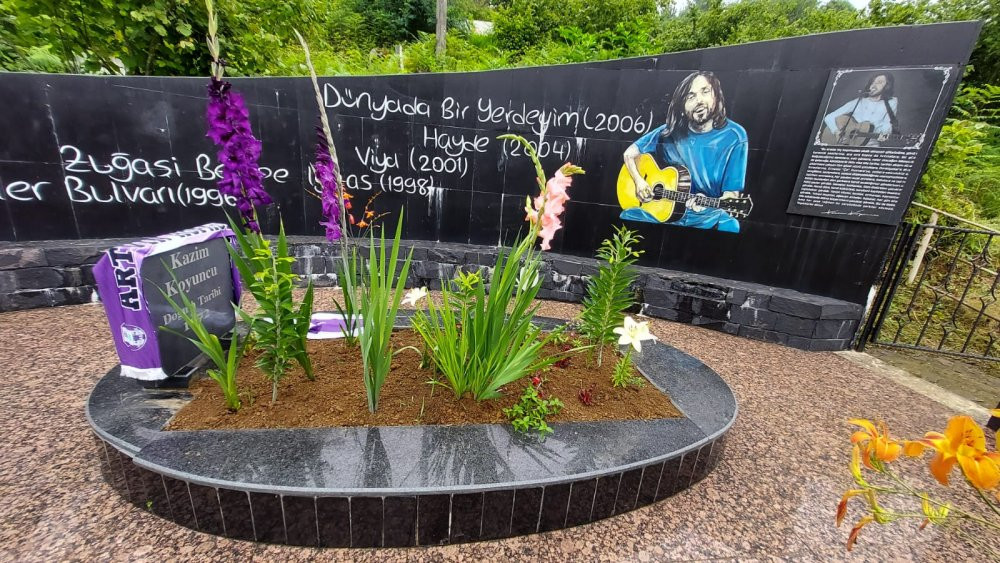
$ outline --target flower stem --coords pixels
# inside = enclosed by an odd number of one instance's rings
[[[973,487],[977,494],[990,509],[996,514],[1000,517],[1000,509],[984,494],[982,490],[976,487]]]
[[[961,517],[973,521],[990,528],[1000,530],[1000,523],[994,523],[959,507],[940,501],[934,499],[927,496],[927,501],[932,504],[942,507],[947,507]],[[885,474],[900,485],[912,496],[923,499],[920,495],[920,492],[915,489],[893,472],[886,467]]]
[[[341,241],[341,258],[346,272],[348,250],[346,208],[344,200],[344,186],[341,174],[341,169],[323,99],[319,86],[316,72],[311,60],[310,52],[307,43],[297,30],[293,30],[301,45],[304,49],[306,64],[310,72],[310,76],[318,106],[323,132],[327,140],[330,156],[334,164],[334,173],[337,186],[337,200],[340,211]]]

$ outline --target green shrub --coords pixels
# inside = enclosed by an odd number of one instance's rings
[[[622,325],[626,310],[635,305],[635,295],[632,286],[637,277],[632,265],[642,252],[633,248],[642,238],[625,226],[618,226],[612,238],[603,241],[597,255],[603,262],[599,268],[598,273],[588,281],[586,294],[583,300],[583,309],[580,319],[580,331],[597,350],[597,365],[601,366],[604,346],[616,343],[617,337],[614,332],[615,328]]]
[[[252,316],[240,309],[236,309],[241,317],[250,327],[255,346],[261,352],[256,364],[272,382],[272,405],[277,399],[278,384],[294,360],[301,365],[309,379],[314,379],[312,367],[306,351],[306,340],[310,323],[313,301],[313,284],[309,283],[302,301],[296,309],[294,304],[293,287],[296,276],[290,269],[296,258],[289,256],[283,222],[280,227],[276,250],[272,248],[269,240],[254,231],[242,232],[227,215],[231,226],[236,235],[239,251],[229,246],[230,255],[248,289],[260,307],[260,311]]]
[[[500,388],[521,378],[529,373],[551,365],[560,358],[554,357],[539,358],[542,347],[558,335],[559,330],[544,334],[531,322],[539,306],[534,300],[541,286],[539,253],[534,249],[535,240],[539,235],[544,204],[527,234],[520,238],[511,250],[500,248],[493,270],[488,293],[482,277],[462,273],[457,280],[443,284],[441,307],[428,300],[428,312],[418,311],[413,318],[413,327],[420,334],[437,370],[446,378],[445,384],[459,397],[470,392],[478,401],[500,396]],[[540,200],[547,201],[547,185],[544,173],[535,151],[525,138],[507,133],[497,138],[520,142],[534,165],[537,185],[541,188]],[[561,169],[563,177],[583,173],[583,169],[566,164]],[[551,208],[551,219],[557,221],[557,212]]]
[[[559,413],[565,405],[557,398],[543,398],[537,386],[529,385],[525,389],[519,402],[513,406],[503,411],[516,431],[527,433],[534,432],[543,437],[553,432],[552,428],[547,423],[546,418]]]
[[[497,10],[494,21],[494,35],[496,43],[501,49],[517,53],[521,53],[531,46],[546,40],[559,24],[566,21],[563,17],[563,5],[556,0],[514,0]]]
[[[418,32],[434,31],[435,19],[435,0],[362,0],[357,2],[355,8],[363,18],[363,28],[374,41],[377,46],[390,46],[417,36]]]
[[[945,123],[934,147],[927,167],[916,192],[915,201],[973,220],[1000,223],[1000,86],[967,87],[957,96],[951,116]],[[920,220],[926,218],[927,212],[914,209],[910,217]]]
[[[429,299],[427,312],[419,311],[413,317],[413,327],[421,336],[437,370],[443,374],[446,386],[459,398],[469,392],[477,401],[498,397],[500,388],[555,362],[555,358],[539,358],[541,349],[552,337],[552,333],[542,336],[542,330],[531,323],[538,306],[532,303],[541,285],[538,279],[540,259],[532,247],[534,240],[524,236],[512,250],[501,249],[498,253],[488,294],[482,276],[462,278],[465,288],[453,281],[442,286],[442,303],[439,307]]]
[[[404,63],[407,72],[431,72],[484,70],[508,65],[507,61],[489,38],[479,38],[474,45],[472,39],[468,39],[456,32],[452,31],[447,34],[447,48],[444,57],[435,56],[435,35],[420,33],[418,40],[408,45],[404,52]]]

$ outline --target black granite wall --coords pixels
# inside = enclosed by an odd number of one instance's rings
[[[722,82],[729,118],[745,127],[750,144],[745,190],[756,203],[739,234],[630,222],[643,236],[643,265],[764,285],[862,303],[876,277],[895,227],[789,214],[785,212],[831,68],[964,64],[976,37],[978,22],[841,32],[616,61],[474,73],[322,78],[328,114],[333,121],[346,180],[359,208],[373,194],[377,210],[392,212],[406,208],[405,239],[493,245],[510,240],[523,225],[524,197],[534,190],[530,161],[494,137],[508,131],[525,134],[539,145],[549,172],[569,159],[589,172],[574,182],[563,229],[552,244],[555,252],[588,257],[620,221],[614,186],[626,146],[663,121],[670,92],[691,70],[713,70]],[[123,237],[157,234],[223,218],[214,187],[214,148],[204,136],[205,78],[181,78],[0,74],[0,131],[0,240],[21,241]],[[264,212],[265,229],[275,233],[279,209],[290,234],[319,235],[319,207],[309,175],[318,110],[307,78],[253,78],[232,81],[249,103],[254,132],[262,141],[267,188],[279,204]],[[24,291],[35,285],[24,272],[15,283]],[[59,268],[58,261],[46,262],[36,267]]]

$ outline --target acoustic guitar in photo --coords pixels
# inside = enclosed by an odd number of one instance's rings
[[[821,142],[828,145],[865,146],[870,144],[873,140],[878,142],[880,146],[895,146],[899,147],[908,146],[918,143],[921,139],[922,134],[888,134],[884,140],[879,140],[880,134],[874,131],[875,127],[871,122],[857,122],[852,115],[840,115],[835,120],[840,131],[840,135],[835,135],[829,128],[824,126],[821,136]]]
[[[722,209],[735,218],[740,219],[749,215],[753,206],[751,197],[744,195],[734,198],[717,198],[691,193],[691,177],[687,168],[681,165],[659,166],[651,154],[641,154],[636,162],[637,170],[653,191],[652,200],[644,202],[638,198],[634,181],[626,166],[622,166],[617,179],[617,193],[619,203],[623,210],[639,207],[664,224],[679,220],[686,211],[686,202],[693,199],[695,204],[705,207]]]

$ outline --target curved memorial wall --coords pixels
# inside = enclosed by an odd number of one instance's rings
[[[412,281],[435,280],[443,264],[468,264],[463,253],[482,254],[513,237],[523,224],[524,197],[533,190],[531,163],[516,146],[495,137],[508,131],[523,134],[535,144],[547,171],[569,160],[588,172],[574,181],[562,229],[553,241],[548,296],[573,301],[579,293],[569,276],[586,276],[597,244],[622,222],[642,234],[643,300],[650,314],[814,349],[846,347],[950,103],[980,26],[976,21],[841,32],[623,60],[484,72],[358,77],[324,77],[320,81],[348,187],[360,209],[371,196],[378,211],[406,213],[404,238],[427,250]],[[0,258],[0,308],[7,310],[90,300],[93,293],[89,266],[112,239],[133,239],[220,220],[225,202],[214,187],[218,172],[214,148],[205,133],[206,78],[184,78],[1,74],[0,127],[10,134],[0,146]],[[300,273],[325,274],[316,188],[310,169],[319,115],[307,77],[232,79],[250,106],[252,128],[262,142],[265,186],[277,203],[263,213],[264,232],[276,232],[279,207],[288,232],[299,238]]]

